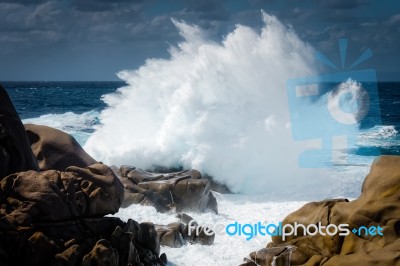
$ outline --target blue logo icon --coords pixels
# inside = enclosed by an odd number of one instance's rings
[[[333,165],[333,152],[337,147],[338,140],[345,141],[346,154],[356,145],[359,126],[365,121],[373,118],[376,125],[381,123],[376,74],[374,69],[356,70],[352,69],[372,56],[372,51],[368,48],[350,67],[348,71],[287,80],[287,92],[289,104],[292,133],[294,139],[299,141],[318,140],[322,143],[319,149],[308,150],[302,153],[299,158],[299,166],[305,168],[327,168]],[[339,39],[339,46],[342,69],[346,66],[347,39]],[[321,53],[316,54],[317,59],[334,70],[339,69],[328,58]],[[347,163],[355,163],[350,162],[351,158],[347,156]]]

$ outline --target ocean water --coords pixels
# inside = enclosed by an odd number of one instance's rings
[[[288,29],[272,16],[263,13],[266,26],[259,31],[240,25],[219,44],[207,39],[199,28],[179,22],[175,23],[184,40],[176,47],[170,47],[170,59],[149,59],[140,69],[120,72],[121,82],[1,82],[9,94],[24,123],[42,124],[57,128],[73,135],[95,159],[114,165],[128,164],[148,169],[154,164],[198,169],[213,176],[217,180],[226,184],[237,193],[228,196],[216,193],[220,214],[188,212],[202,225],[227,224],[237,221],[244,223],[269,222],[276,223],[308,201],[336,197],[357,198],[360,192],[361,185],[372,161],[379,154],[400,155],[399,137],[400,119],[400,83],[377,83],[378,93],[369,97],[379,98],[379,113],[372,114],[351,129],[358,139],[351,149],[334,149],[336,161],[329,169],[303,169],[298,166],[297,160],[301,152],[319,144],[292,140],[286,81],[290,78],[318,75],[313,58],[314,49],[300,40],[292,30]],[[263,247],[271,239],[259,236],[249,241],[240,236],[232,237],[225,234],[216,236],[213,246],[188,245],[180,249],[162,248],[170,260],[170,265],[237,265],[249,252]],[[154,208],[134,205],[115,214],[125,220],[129,218],[163,224],[177,220],[174,213],[160,214]],[[344,80],[338,84],[328,84],[332,87],[352,86],[356,89],[366,85]],[[305,107],[313,108],[315,115],[319,114],[323,107],[316,102],[305,103]],[[346,157],[352,159],[350,163],[346,161]]]
[[[9,94],[23,122],[46,125],[62,130],[72,135],[83,147],[97,128],[101,127],[101,112],[108,107],[103,101],[104,96],[112,93],[116,93],[119,88],[126,86],[125,82],[1,82]],[[358,196],[361,183],[369,169],[370,164],[377,154],[375,147],[379,150],[380,154],[393,155],[400,155],[400,137],[398,133],[400,126],[400,115],[396,106],[400,104],[400,83],[392,82],[378,82],[381,116],[379,124],[371,121],[360,129],[358,136],[358,145],[350,151],[350,155],[358,163],[349,165],[345,163],[336,165],[328,172],[334,175],[334,181],[336,185],[332,186],[326,191],[314,192],[308,198],[306,193],[299,193],[298,199],[317,199],[325,197],[336,197],[341,196],[353,198]],[[280,194],[278,189],[268,190],[268,194],[284,198],[288,194]],[[125,163],[136,165],[134,160],[127,162],[113,163],[119,165]],[[287,184],[288,187],[295,186],[295,184]],[[118,138],[117,131],[114,138]],[[129,125],[126,129],[129,133]]]

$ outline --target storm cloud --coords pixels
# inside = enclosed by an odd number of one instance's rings
[[[368,48],[374,52],[374,58],[364,66],[376,68],[383,79],[396,77],[400,69],[399,61],[400,49],[400,4],[393,0],[384,2],[361,0],[336,1],[262,0],[235,1],[227,0],[184,1],[174,0],[119,0],[115,1],[97,0],[54,0],[50,1],[26,0],[1,0],[0,8],[0,80],[115,80],[117,71],[128,68],[133,69],[142,65],[147,58],[160,57],[168,57],[168,48],[181,39],[171,19],[182,20],[199,26],[217,41],[234,29],[236,24],[244,24],[258,29],[262,25],[260,9],[276,16],[285,23],[291,25],[301,38],[332,58],[337,60],[337,38],[349,38],[349,59],[356,58],[359,53]]]

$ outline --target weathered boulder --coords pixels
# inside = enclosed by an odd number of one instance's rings
[[[27,226],[39,222],[57,222],[79,217],[99,217],[108,214],[117,212],[122,203],[124,195],[123,187],[119,180],[113,173],[111,169],[105,165],[101,164],[96,164],[85,168],[71,167],[67,169],[67,172],[60,172],[52,170],[38,173],[34,171],[23,172],[11,175],[0,181],[0,202],[8,207],[0,210],[0,225],[5,224],[20,226]]]
[[[49,127],[40,125],[26,124],[25,129],[33,152],[39,164],[39,166],[42,171],[49,170],[55,170],[64,171],[71,166],[75,166],[83,168],[96,163],[94,159],[86,153],[76,140],[70,135],[59,130]]]
[[[290,260],[293,251],[296,247],[288,245],[289,246],[270,247],[264,248],[251,253],[250,256],[252,258],[244,258],[244,263],[239,266],[253,266],[264,265],[285,266],[290,265]]]
[[[117,218],[101,216],[117,212],[124,198],[124,189],[118,178],[109,167],[102,164],[95,164],[86,168],[70,167],[64,172],[51,170],[42,172],[30,171],[17,173],[6,177],[0,181],[0,265],[165,265],[167,256],[160,257],[160,248],[156,230],[152,223],[144,223],[140,224],[132,220],[125,223]]]
[[[33,170],[39,170],[37,162],[33,154],[22,123],[7,93],[4,88],[0,85],[0,179],[10,174],[22,171]]]
[[[201,173],[195,169],[171,173],[151,173],[134,167],[122,166],[120,169],[121,177],[121,181],[124,185],[125,189],[125,198],[122,207],[126,207],[132,204],[141,204],[154,206],[159,212],[166,212],[173,209],[179,212],[183,210],[189,210],[204,211],[208,209],[218,213],[217,202],[210,189],[210,184],[209,180],[202,178]]]
[[[288,237],[283,241],[280,236],[272,236],[272,242],[267,245],[266,249],[284,248],[288,246],[294,246],[290,259],[290,265],[322,265],[326,266],[343,265],[400,265],[400,156],[381,156],[374,161],[362,187],[362,192],[359,198],[353,201],[341,199],[309,203],[285,218],[282,224],[292,224],[296,222],[306,225],[321,223],[322,227],[331,224],[348,224],[349,233],[343,236],[326,234],[306,235],[300,230],[297,235]],[[264,255],[254,252],[250,256],[252,261],[256,262],[260,265],[270,265],[275,255],[271,253]],[[374,226],[376,229],[368,232],[364,229],[357,230],[361,227],[370,228]],[[383,235],[378,234],[380,226]],[[353,228],[358,231],[352,232]]]
[[[209,245],[213,244],[215,237],[215,233],[211,229],[197,224],[197,223],[193,218],[186,214],[182,213],[177,215],[180,219],[180,222],[171,223],[167,225],[155,225],[160,244],[163,246],[167,246],[175,248],[178,248],[188,243],[192,244],[196,244]]]

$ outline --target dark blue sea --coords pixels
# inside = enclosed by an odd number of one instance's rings
[[[125,82],[1,82],[9,94],[21,118],[21,119],[36,118],[46,114],[61,114],[69,112],[80,114],[91,111],[100,111],[104,109],[105,105],[101,99],[102,95],[115,92],[117,88],[124,86]]]
[[[99,114],[106,106],[102,99],[103,95],[115,92],[119,88],[126,84],[123,82],[2,82],[1,84],[4,86],[12,100],[23,122],[28,123],[42,124],[58,128],[71,134],[83,145],[93,131],[95,126],[99,125]]]

